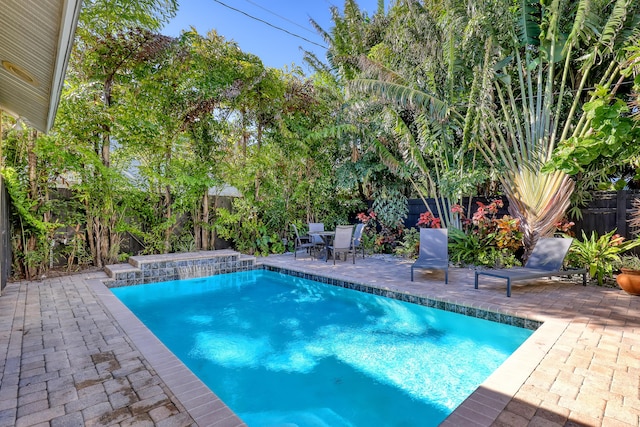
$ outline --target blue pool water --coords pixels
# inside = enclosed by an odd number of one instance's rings
[[[177,356],[215,393],[250,426],[437,426],[523,342],[533,331],[386,298],[268,271],[257,270],[211,277],[111,289],[115,295]]]

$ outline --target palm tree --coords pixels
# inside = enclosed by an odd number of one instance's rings
[[[500,181],[510,203],[510,213],[520,220],[523,228],[525,248],[532,249],[539,237],[552,233],[569,206],[574,183],[568,175],[560,171],[543,172],[543,166],[550,161],[554,150],[571,132],[575,135],[589,130],[588,116],[576,113],[579,103],[584,101],[583,91],[592,78],[597,78],[600,84],[609,84],[619,75],[621,59],[620,49],[634,39],[632,30],[637,26],[639,16],[637,2],[618,0],[614,4],[585,0],[576,3],[555,0],[549,4],[520,0],[517,11],[518,21],[512,33],[512,44],[505,49],[494,49],[498,55],[505,51],[508,56],[493,67],[497,70],[494,84],[498,100],[498,109],[484,128],[492,145],[482,144],[482,151],[488,162],[497,168],[503,168]],[[599,63],[608,64],[606,68],[599,67]],[[570,87],[570,82],[576,82],[575,87]]]
[[[356,51],[358,57],[348,56],[349,69],[354,77],[348,81],[348,91],[355,116],[360,124],[369,116],[375,119],[366,121],[370,137],[364,140],[378,152],[382,161],[401,177],[410,181],[427,206],[426,197],[434,197],[437,203],[437,213],[447,226],[457,226],[457,219],[449,210],[447,205],[460,200],[463,195],[475,193],[479,185],[487,179],[487,173],[478,158],[474,136],[479,134],[480,123],[491,101],[482,64],[482,28],[492,21],[487,15],[479,15],[477,9],[464,7],[463,3],[458,1],[420,3],[414,0],[405,0],[397,3],[386,17],[386,30],[381,41],[366,52]],[[375,123],[376,129],[371,129],[371,123]]]

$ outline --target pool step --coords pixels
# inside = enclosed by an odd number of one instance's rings
[[[113,287],[125,286],[207,276],[232,272],[253,270],[257,258],[228,249],[220,250],[141,256],[130,257],[128,263],[109,265],[105,266],[104,270],[109,277],[105,282],[106,286]]]

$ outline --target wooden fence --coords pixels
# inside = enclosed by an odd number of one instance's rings
[[[617,233],[628,239],[636,238],[638,230],[632,228],[628,223],[634,211],[632,204],[635,199],[640,197],[640,190],[623,190],[616,192],[597,192],[593,194],[593,199],[586,207],[582,209],[582,219],[575,221],[576,236],[581,239],[583,230],[587,236],[590,236],[592,231],[596,231],[600,235],[610,231],[616,229]]]

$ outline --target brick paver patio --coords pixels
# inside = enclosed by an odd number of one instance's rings
[[[473,289],[473,272],[465,269],[451,269],[448,285],[443,284],[443,273],[416,272],[416,282],[410,282],[409,262],[371,257],[333,264],[302,256],[295,259],[288,254],[261,259],[266,264],[363,283],[440,300],[543,321],[543,326],[493,375],[444,422],[451,426],[639,426],[640,419],[640,297],[631,296],[618,289],[579,285],[579,280],[544,280],[513,285],[512,298],[506,298],[506,286],[503,281],[483,277],[478,290]],[[83,426],[87,425],[230,426],[243,425],[236,416],[133,317],[100,281],[107,276],[100,272],[28,282],[10,283],[0,297],[0,426]]]

